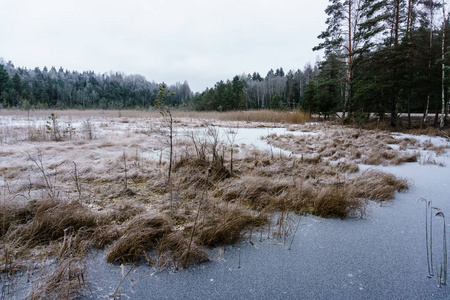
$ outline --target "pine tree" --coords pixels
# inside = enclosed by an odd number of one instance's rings
[[[329,0],[330,4],[325,11],[329,17],[326,22],[327,26],[326,31],[322,32],[317,38],[325,40],[317,46],[312,49],[315,50],[325,49],[327,55],[332,53],[347,63],[342,67],[347,70],[344,102],[342,106],[343,112],[343,117],[345,117],[347,110],[352,113],[353,105],[353,77],[354,67],[353,63],[356,53],[359,48],[359,39],[355,33],[361,21],[362,16],[361,12],[362,0]]]
[[[398,111],[402,95],[404,84],[404,71],[405,55],[404,48],[400,47],[403,38],[407,31],[408,12],[407,7],[407,2],[403,0],[365,0],[362,6],[364,21],[359,27],[358,36],[365,40],[363,49],[367,51],[376,51],[384,57],[385,64],[379,72],[383,79],[384,88],[382,92],[387,101],[388,110],[390,114],[390,120],[391,126],[397,126]],[[403,63],[403,69],[400,67]]]

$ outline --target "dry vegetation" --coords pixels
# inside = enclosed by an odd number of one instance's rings
[[[299,154],[305,159],[319,159],[338,162],[345,161],[350,161],[357,164],[378,165],[397,165],[408,162],[417,162],[419,155],[418,151],[412,150],[428,149],[427,145],[421,145],[417,140],[408,138],[395,138],[388,132],[361,130],[334,126],[330,126],[327,130],[316,135],[306,134],[302,136],[284,135],[269,135],[267,138],[268,143],[280,148],[290,151],[294,154]],[[411,150],[409,151],[398,151],[396,150]]]
[[[392,175],[374,170],[359,172],[358,164],[399,164],[418,160],[418,150],[433,145],[422,145],[413,139],[394,138],[388,133],[322,125],[301,127],[305,135],[271,135],[266,138],[271,145],[293,152],[290,156],[252,149],[243,144],[233,143],[230,135],[220,138],[217,127],[201,119],[203,114],[184,112],[179,114],[189,114],[183,118],[175,114],[177,133],[171,183],[167,179],[168,160],[164,125],[156,116],[146,112],[122,112],[92,112],[87,116],[82,112],[66,112],[67,116],[58,118],[60,134],[70,121],[74,129],[71,136],[66,133],[57,142],[45,128],[49,112],[33,112],[35,121],[26,121],[18,115],[9,119],[8,130],[2,132],[3,145],[0,151],[1,192],[0,207],[0,268],[2,284],[6,286],[20,270],[26,270],[31,262],[46,262],[47,275],[36,281],[28,297],[33,299],[52,298],[74,298],[82,291],[89,291],[82,261],[89,249],[105,249],[107,261],[111,263],[147,263],[156,268],[177,269],[208,260],[205,248],[238,242],[246,231],[271,225],[271,215],[288,216],[291,212],[328,217],[364,216],[366,203],[370,200],[381,202],[393,199],[395,194],[408,188],[407,182]],[[257,112],[230,114],[223,118],[245,120],[244,124],[234,122],[221,125],[231,127],[243,127],[251,121],[296,123],[301,113],[277,113],[257,119],[264,114]],[[43,137],[37,139],[31,138],[38,130]],[[254,127],[265,126],[255,122]],[[21,126],[14,125],[20,120]]]

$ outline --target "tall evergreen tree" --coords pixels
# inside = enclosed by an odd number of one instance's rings
[[[3,102],[3,106],[7,106],[7,100],[9,96],[7,90],[9,80],[9,76],[4,67],[1,63],[0,66],[0,102]]]
[[[384,97],[388,100],[388,108],[390,115],[390,122],[392,126],[396,126],[401,95],[403,91],[403,75],[400,65],[405,62],[405,54],[402,47],[400,47],[402,39],[406,33],[408,16],[407,3],[405,0],[364,0],[362,7],[363,11],[363,15],[366,19],[359,27],[360,30],[358,36],[362,37],[365,41],[364,50],[379,51],[384,57],[386,65],[383,75],[386,77],[383,93]]]
[[[346,62],[343,66],[346,70],[346,79],[344,102],[342,106],[344,117],[347,111],[352,111],[353,103],[353,74],[354,70],[353,61],[359,47],[360,40],[355,34],[362,18],[361,7],[364,0],[329,0],[330,4],[325,11],[328,16],[326,23],[328,25],[326,31],[322,32],[317,38],[325,40],[317,46],[312,49],[315,50],[325,49],[327,55],[331,53],[338,56],[334,58],[339,58]]]

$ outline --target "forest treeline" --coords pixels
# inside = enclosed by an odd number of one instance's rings
[[[303,70],[291,70],[286,74],[282,67],[275,70],[271,69],[264,78],[257,72],[250,74],[237,75],[231,80],[217,82],[214,87],[208,88],[201,93],[197,93],[193,98],[191,104],[192,108],[196,110],[214,110],[223,111],[227,110],[266,109],[294,109],[302,107],[303,99],[308,82],[314,78],[318,71],[317,67],[313,67],[308,63]]]
[[[150,82],[140,75],[126,75],[122,73],[98,74],[91,71],[81,73],[53,67],[49,70],[45,67],[32,69],[20,68],[15,68],[12,62],[0,64],[0,105],[4,108],[19,108],[23,109],[36,108],[67,108],[86,109],[90,108],[113,109],[133,108],[144,109],[154,108],[159,91],[158,87],[161,83]],[[269,71],[265,77],[255,72],[251,75],[237,75],[232,80],[220,81],[212,88],[208,88],[203,92],[194,94],[191,90],[187,81],[167,86],[167,90],[174,94],[167,98],[172,107],[185,107],[195,110],[221,111],[269,108],[279,109],[300,107],[307,84],[318,72],[317,68],[307,64],[303,70],[289,71],[286,75],[283,68]]]
[[[324,59],[313,66],[307,64],[303,70],[291,70],[286,73],[282,68],[271,70],[263,77],[258,73],[237,75],[231,79],[218,81],[214,86],[199,93],[192,93],[187,82],[174,84],[166,88],[175,95],[169,98],[170,105],[187,107],[194,110],[215,110],[219,111],[253,109],[303,109],[326,117],[337,114],[345,121],[361,122],[374,112],[380,119],[389,118],[391,125],[396,126],[400,115],[408,116],[410,126],[412,113],[420,113],[423,121],[434,120],[435,126],[444,126],[449,111],[450,61],[448,50],[449,32],[449,14],[445,0],[331,0],[326,10],[328,17],[326,22],[327,28],[318,36],[319,41],[314,50],[324,50]],[[154,108],[159,84],[147,81],[143,76],[118,73],[102,74],[51,69],[36,69],[17,68],[11,63],[0,63],[0,106],[8,108],[45,107],[70,108]]]
[[[305,95],[305,106],[314,112],[329,114],[339,111],[354,119],[365,119],[371,111],[381,118],[388,115],[391,125],[397,125],[400,114],[408,116],[408,122],[411,126],[411,113],[421,113],[423,122],[432,111],[434,115],[435,125],[443,126],[448,115],[449,61],[448,48],[449,30],[449,18],[446,0],[331,0],[325,12],[328,14],[327,29],[319,35],[320,43],[314,50],[325,49],[325,57],[319,66],[319,73],[308,85]]]
[[[161,83],[150,82],[140,75],[126,75],[122,73],[97,74],[91,71],[87,72],[68,71],[60,67],[58,71],[54,66],[49,71],[46,66],[42,70],[38,68],[32,69],[22,68],[15,68],[12,62],[0,63],[0,107],[25,109],[36,108],[56,108],[65,109],[69,108],[82,109],[96,108],[107,109],[146,109],[154,107],[159,91],[158,87]],[[186,80],[184,83],[176,83],[167,87],[174,95],[170,97],[170,105],[177,106],[187,103],[193,95]]]

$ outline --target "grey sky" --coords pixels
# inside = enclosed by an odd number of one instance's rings
[[[29,68],[51,66],[80,71],[92,70],[98,73],[118,71],[128,74],[142,74],[149,80],[170,83],[187,80],[193,91],[202,91],[207,87],[211,87],[219,80],[230,78],[237,74],[259,72],[264,76],[270,68],[302,69],[307,62],[314,64],[319,53],[310,50],[320,41],[316,38],[325,28],[325,10],[329,0],[261,0],[257,1],[249,0],[183,0],[136,0],[132,1],[100,0],[0,0],[0,57],[12,61],[15,65]]]

